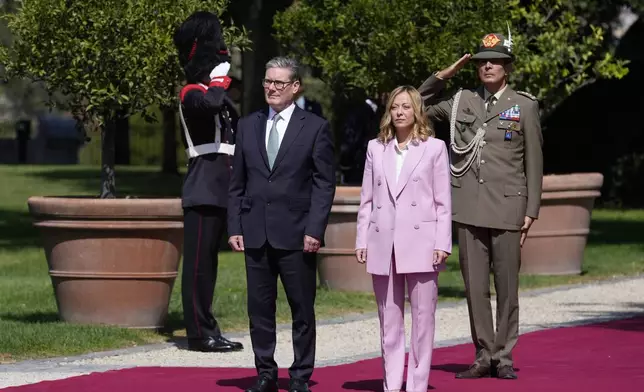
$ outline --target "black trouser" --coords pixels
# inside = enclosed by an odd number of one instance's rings
[[[220,336],[221,332],[211,309],[216,281],[218,264],[218,253],[225,228],[226,216],[226,209],[213,206],[197,206],[184,208],[184,235],[182,289],[182,299],[184,319],[188,339],[202,339],[211,336]]]
[[[248,310],[251,340],[255,357],[255,364],[259,375],[265,375],[277,380],[278,367],[274,359],[276,343],[276,319],[277,277],[280,276],[290,307],[293,321],[292,325],[294,361],[289,370],[290,378],[308,382],[313,371],[315,355],[316,332],[314,307],[316,292],[316,257],[314,253],[305,253],[300,250],[279,250],[266,243],[261,249],[246,249],[245,254],[248,291]]]

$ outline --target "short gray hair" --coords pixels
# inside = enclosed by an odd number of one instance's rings
[[[266,69],[275,68],[285,68],[291,70],[291,81],[300,81],[301,83],[300,65],[298,61],[292,58],[284,57],[275,57],[266,63]]]

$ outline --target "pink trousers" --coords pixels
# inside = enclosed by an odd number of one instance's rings
[[[392,266],[389,276],[372,275],[373,285],[379,313],[381,340],[381,347],[384,366],[384,392],[396,392],[402,390],[405,362],[405,335],[404,318],[405,284],[406,280],[411,307],[412,322],[411,341],[407,367],[407,377],[406,392],[427,392],[434,341],[435,323],[435,313],[438,293],[437,288],[438,272],[423,273],[396,274],[395,262],[392,258]]]

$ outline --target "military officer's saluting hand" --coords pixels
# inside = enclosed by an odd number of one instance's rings
[[[443,80],[451,78],[467,64],[471,58],[471,54],[468,53],[464,55],[457,61],[447,68],[437,73],[436,75],[439,79],[443,79]]]
[[[542,185],[542,137],[537,99],[530,94],[512,89],[507,83],[513,67],[512,39],[509,31],[507,37],[501,34],[487,34],[482,40],[476,55],[466,54],[450,66],[432,75],[419,87],[428,117],[433,121],[448,121],[450,126],[449,144],[453,219],[458,228],[459,260],[466,289],[471,325],[471,332],[477,355],[473,365],[466,371],[457,374],[456,378],[478,378],[492,375],[506,379],[517,378],[513,368],[512,351],[518,339],[518,278],[522,245],[534,220],[539,215]],[[444,89],[447,81],[471,61],[475,61],[481,86],[473,89],[460,89],[452,96],[438,100],[438,93]],[[497,330],[492,323],[489,280],[490,265],[493,269],[497,297]]]

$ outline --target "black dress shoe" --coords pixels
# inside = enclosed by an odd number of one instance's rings
[[[254,386],[250,388],[245,390],[245,392],[278,392],[278,389],[276,381],[266,376],[260,376]]]
[[[307,382],[299,380],[293,379],[291,379],[289,383],[289,392],[310,392]]]
[[[233,342],[227,339],[222,336],[213,336],[203,339],[189,339],[188,344],[188,349],[193,351],[208,352],[225,352],[238,351],[243,350],[243,345],[238,342]]]

